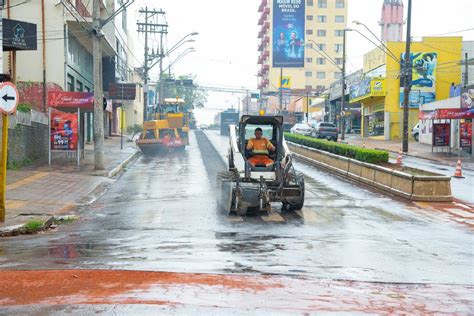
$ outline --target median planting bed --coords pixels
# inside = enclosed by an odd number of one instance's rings
[[[389,153],[385,151],[369,149],[317,139],[306,136],[285,133],[285,138],[291,151],[299,158],[309,163],[351,179],[377,188],[404,198],[416,201],[452,201],[450,177],[440,175],[417,169],[405,167],[389,163]]]

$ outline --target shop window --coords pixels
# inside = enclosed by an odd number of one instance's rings
[[[67,76],[67,90],[71,92],[74,92],[75,90],[75,80],[73,76],[69,74]]]
[[[369,136],[380,136],[384,135],[384,111],[379,111],[371,114],[366,117],[368,122],[368,130]]]
[[[76,83],[76,91],[79,92],[83,92],[83,83],[81,81],[77,80]]]

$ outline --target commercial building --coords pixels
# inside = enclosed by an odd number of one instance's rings
[[[403,83],[400,79],[401,69],[401,61],[404,57],[405,42],[387,42],[388,54],[380,47],[376,48],[364,56],[363,78],[350,86],[350,103],[361,102],[362,120],[361,129],[363,137],[371,137],[388,140],[401,140],[403,133]],[[412,42],[411,48],[412,70],[412,86],[409,105],[409,129],[419,122],[418,114],[420,105],[438,100],[447,99],[450,95],[450,87],[461,83],[462,77],[461,62],[463,58],[463,46],[462,37],[424,37],[420,42]]]
[[[21,21],[27,21],[37,25],[38,33],[38,46],[36,50],[4,53],[3,58],[4,72],[8,74],[17,85],[20,93],[20,102],[25,103],[41,111],[45,111],[48,105],[47,92],[57,90],[73,92],[93,92],[94,88],[91,27],[92,23],[92,9],[93,1],[77,0],[73,1],[61,0],[45,0],[43,1],[27,1],[15,6],[10,6],[4,10],[4,16]],[[110,85],[122,80],[129,81],[133,75],[133,70],[127,50],[130,40],[128,36],[126,9],[103,27],[104,36],[101,41],[102,67],[102,82],[105,98]],[[117,108],[121,105],[113,102],[112,107],[108,107],[104,118],[106,136],[118,132],[118,121]],[[100,11],[101,19],[105,20],[123,4],[123,0],[105,0],[100,2]],[[93,120],[92,113],[83,115],[85,141],[92,141]],[[129,101],[126,106],[134,106],[133,101]],[[19,31],[18,36],[23,36]]]
[[[305,97],[307,93],[314,95],[322,92],[329,87],[330,83],[341,78],[343,43],[343,31],[347,25],[347,0],[298,0],[294,1],[278,0],[262,0],[258,10],[261,14],[258,23],[261,27],[259,31],[258,60],[260,67],[258,74],[260,78],[258,87],[264,95],[273,94],[267,102],[267,111],[279,110],[280,104],[278,93],[280,86],[285,90],[287,96],[282,98],[281,110],[287,110],[290,104],[290,95]],[[280,79],[284,82],[281,86]]]

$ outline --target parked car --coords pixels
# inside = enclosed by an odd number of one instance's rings
[[[411,133],[411,134],[418,143],[419,140],[419,136],[420,124],[419,122],[412,128]]]
[[[312,129],[309,125],[301,123],[297,123],[290,129],[290,133],[294,134],[298,134],[302,135],[309,136],[311,135]]]
[[[202,124],[197,127],[201,130],[205,130],[209,129],[209,125],[205,124]]]
[[[338,136],[338,128],[332,123],[322,122],[318,122],[312,132],[312,136],[316,138],[332,140],[337,142]]]

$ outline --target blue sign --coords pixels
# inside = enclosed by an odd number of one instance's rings
[[[278,68],[289,68],[304,67],[304,45],[305,23],[305,0],[273,0],[273,7],[273,67]]]

